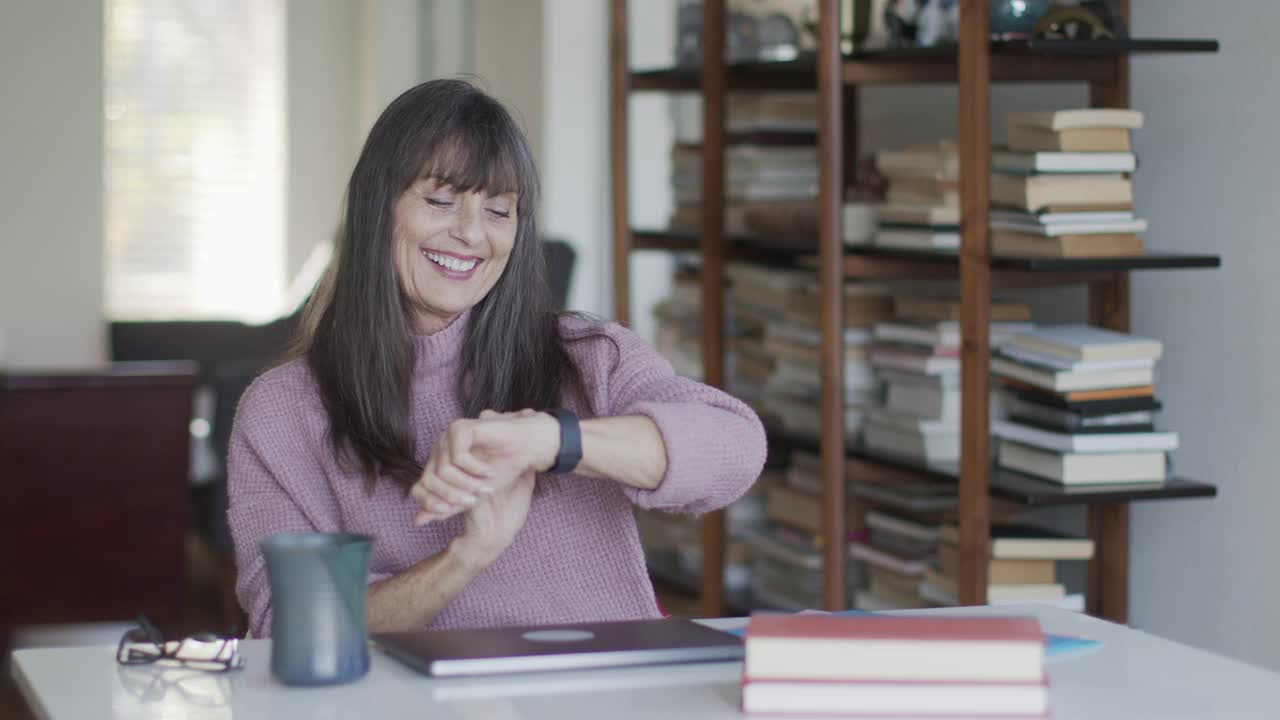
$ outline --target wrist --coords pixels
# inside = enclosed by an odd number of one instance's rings
[[[450,563],[455,565],[471,576],[478,575],[494,563],[504,548],[495,548],[477,541],[469,536],[464,534],[451,541],[446,550],[446,555]]]
[[[544,473],[551,469],[556,463],[560,448],[561,439],[559,421],[554,417],[542,411],[531,417],[533,424],[531,439],[533,450],[533,456],[529,468],[533,472]]]

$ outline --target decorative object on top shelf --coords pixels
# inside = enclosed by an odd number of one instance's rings
[[[989,7],[989,23],[992,36],[1002,40],[1028,38],[1032,36],[1038,19],[1047,11],[1050,5],[1049,0],[991,0]]]
[[[725,44],[727,62],[775,61],[782,62],[795,60],[803,53],[813,53],[816,49],[817,14],[813,0],[728,0]],[[702,62],[702,28],[703,10],[701,0],[689,0],[682,3],[677,12],[677,36],[676,65],[696,65]]]
[[[1040,38],[1074,40],[1111,40],[1127,37],[1127,30],[1118,13],[1112,12],[1110,0],[1093,0],[1077,4],[1058,2],[1053,3],[1036,22],[1033,29],[1033,35]]]

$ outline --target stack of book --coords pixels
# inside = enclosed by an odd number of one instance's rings
[[[1095,544],[1089,539],[1066,536],[1038,527],[1021,524],[993,524],[991,530],[987,571],[987,602],[992,605],[1029,603],[1050,604],[1070,610],[1084,611],[1084,599],[1082,594],[1068,594],[1064,585],[1058,580],[1057,565],[1058,561],[1083,561],[1092,558]],[[919,587],[920,596],[932,604],[948,606],[959,604],[959,567],[958,530],[955,525],[949,524],[941,527],[936,566],[926,571],[924,580]]]
[[[927,463],[958,462],[960,441],[960,325],[958,321],[959,303],[953,299],[902,297],[895,300],[894,321],[876,323],[873,333],[875,341],[871,354],[871,362],[885,386],[884,405],[870,411],[864,434],[864,444],[868,449]],[[997,347],[1012,334],[1032,329],[1029,306],[1021,303],[992,302],[991,307],[990,345]]]
[[[938,143],[876,153],[877,168],[888,182],[885,202],[879,209],[879,226],[873,244],[881,247],[912,250],[957,251],[960,245],[959,158],[955,142],[945,141]]]
[[[664,580],[690,592],[697,592],[703,567],[702,522],[698,516],[638,509],[634,513],[641,543],[650,573],[655,579]],[[742,598],[746,597],[752,583],[752,562],[748,538],[759,532],[765,524],[766,498],[770,488],[780,485],[783,469],[767,465],[756,482],[748,492],[725,509],[725,534],[723,580],[726,589]]]
[[[1178,433],[1154,431],[1154,413],[1160,406],[1154,395],[1154,368],[1162,352],[1161,342],[1084,325],[1049,326],[1014,338],[993,355],[992,369],[1012,391],[1009,420],[994,422],[992,431],[998,438],[998,464],[1002,467],[1068,485],[1164,482],[1167,472],[1166,452],[1178,448]]]
[[[812,207],[817,194],[818,158],[816,96],[796,93],[730,95],[726,110],[725,187],[725,229],[731,235],[748,234],[746,218],[749,211],[786,214],[796,207]],[[701,223],[701,197],[702,167],[701,146],[693,143],[676,143],[671,152],[672,183],[676,205],[669,225],[674,230],[698,231]]]
[[[696,266],[686,264],[677,268],[673,278],[672,288],[668,296],[654,306],[655,330],[655,349],[666,357],[678,374],[697,380],[703,380],[703,369],[701,345],[702,293],[699,271]]]
[[[786,298],[782,317],[769,320],[765,334],[764,347],[775,363],[775,370],[763,390],[763,407],[766,416],[776,419],[784,431],[795,436],[813,439],[820,435],[820,398],[824,389],[821,384],[819,365],[821,334],[819,330],[819,289],[815,278],[810,274],[808,283],[797,287]],[[866,283],[849,283],[844,286],[845,329],[843,334],[844,358],[843,378],[844,422],[846,436],[854,441],[860,436],[866,410],[876,402],[879,394],[879,383],[868,360],[872,324],[890,316],[892,309],[891,295],[885,287]]]
[[[992,255],[1059,258],[1142,255],[1145,246],[1139,234],[1147,230],[1146,221],[1134,215],[1131,174],[1136,170],[1137,160],[1131,149],[1130,132],[1144,124],[1141,111],[1112,109],[1083,109],[1041,113],[1010,113],[1008,117],[1008,148],[993,151],[991,196],[993,207],[990,217]]]
[[[959,717],[1042,717],[1048,714],[1049,704],[1043,634],[1035,618],[924,618],[805,614],[797,615],[753,615],[746,632],[741,704],[745,713],[798,716],[841,715]]]
[[[796,610],[820,606],[823,598],[823,563],[822,488],[818,455],[809,452],[793,451],[788,465],[778,481],[766,490],[765,525],[746,538],[751,552],[752,573],[751,577],[753,601],[760,607]],[[846,505],[845,524],[849,539],[854,540],[865,536],[859,507],[852,500]],[[862,574],[853,562],[846,569],[846,592],[850,598],[863,584]]]
[[[767,330],[770,325],[784,319],[789,299],[815,282],[813,272],[776,269],[742,263],[731,263],[725,268],[729,286],[726,311],[728,343],[727,373],[729,391],[769,420],[769,412],[764,403],[765,390],[777,370],[778,362],[766,344]]]
[[[918,587],[929,567],[935,561],[941,518],[934,514],[910,516],[879,510],[866,510],[865,519],[868,530],[868,540],[851,545],[850,555],[863,563],[863,571],[868,581],[868,587],[855,595],[856,608],[873,611],[893,609],[927,607],[918,594]]]

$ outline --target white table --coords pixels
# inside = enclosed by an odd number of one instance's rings
[[[531,675],[501,679],[432,679],[416,674],[392,659],[373,651],[371,674],[351,685],[312,689],[288,688],[274,682],[269,673],[269,640],[249,640],[240,645],[248,667],[230,676],[205,676],[186,671],[117,667],[113,647],[31,649],[14,652],[13,675],[38,714],[53,720],[172,718],[243,720],[294,718],[376,720],[381,718],[509,720],[520,718],[739,718],[739,663],[726,663]],[[1046,631],[1103,640],[1102,648],[1049,661],[1053,717],[1059,720],[1218,718],[1280,718],[1280,675],[1114,624],[1054,608],[1022,607],[952,609],[926,612],[997,615],[1035,614]],[[707,623],[728,628],[744,620],[714,620]]]

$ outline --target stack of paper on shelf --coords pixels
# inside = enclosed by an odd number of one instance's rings
[[[657,304],[653,309],[656,325],[655,348],[670,361],[678,374],[698,380],[703,379],[703,368],[701,347],[702,291],[699,273],[696,267],[684,266],[676,269],[670,294]]]
[[[758,615],[753,615],[746,632],[743,678],[743,710],[750,714],[816,716],[1043,717],[1049,712],[1042,632],[1035,618],[915,618],[866,615]]]
[[[888,182],[885,204],[879,208],[879,227],[873,243],[878,246],[898,249],[955,251],[960,245],[959,162],[957,146],[951,140],[937,143],[910,147],[902,150],[882,151],[876,154],[876,165]]]
[[[930,463],[953,462],[959,459],[960,433],[960,323],[955,320],[934,318],[958,314],[958,301],[907,297],[895,303],[895,321],[876,323],[873,332],[875,343],[871,351],[871,363],[885,386],[884,405],[869,411],[863,443],[870,450]],[[993,322],[990,327],[991,345],[996,348],[1013,333],[1029,330],[1034,326],[1021,320],[1031,316],[1026,304],[992,303],[993,317],[1020,318],[1016,321]]]
[[[1067,609],[1084,611],[1084,597],[1079,594],[1068,594],[1058,578],[1057,562],[1089,560],[1094,553],[1094,543],[1089,539],[1066,536],[1038,527],[1022,524],[992,524],[989,545],[987,600],[991,605],[1028,603],[1050,604]],[[959,581],[959,533],[954,523],[940,528],[936,566],[927,571],[919,589],[921,597],[937,605],[957,605]]]
[[[1154,412],[1160,407],[1154,396],[1155,365],[1162,352],[1161,342],[1084,325],[1048,326],[1013,338],[992,357],[992,369],[1012,391],[1009,420],[994,422],[992,430],[997,437],[999,466],[1068,485],[1159,482],[1166,480],[1166,453],[1178,447],[1178,433],[1154,431]]]
[[[822,487],[818,455],[803,451],[793,451],[785,471],[767,491],[765,507],[766,523],[746,539],[751,550],[753,599],[759,606],[795,610],[823,605],[823,558]],[[845,524],[848,537],[854,539],[863,537],[861,513],[854,501],[850,500],[845,511]],[[848,563],[845,576],[849,598],[862,584],[862,577],[854,563]]]
[[[994,207],[990,217],[992,254],[997,256],[1070,258],[1142,255],[1145,246],[1139,234],[1147,230],[1147,221],[1134,216],[1131,174],[1136,170],[1137,162],[1130,148],[1129,132],[1142,126],[1143,114],[1134,110],[1082,109],[1042,113],[1009,113],[1008,118],[1009,147],[993,151],[991,196]]]
[[[671,580],[673,574],[684,580],[685,585],[695,584],[701,575],[703,562],[701,520],[695,516],[636,509],[635,515],[641,542],[650,571],[657,578]],[[735,592],[747,593],[752,583],[752,564],[748,539],[765,525],[766,491],[778,482],[779,470],[766,468],[758,481],[748,493],[725,509],[726,542],[724,548],[725,555],[723,576],[726,589]]]
[[[789,94],[746,94],[729,96],[726,108],[725,189],[725,229],[731,235],[748,234],[746,213],[753,208],[768,215],[793,212],[798,203],[801,212],[815,204],[818,171],[816,96],[810,93]],[[670,223],[671,229],[696,232],[701,226],[702,147],[695,143],[684,142],[673,145],[671,156],[671,179],[676,203]]]
[[[793,287],[781,304],[782,312],[771,317],[765,330],[764,349],[774,361],[775,370],[764,387],[762,405],[766,416],[774,419],[788,433],[807,438],[817,438],[820,434],[820,405],[822,394],[833,390],[821,386],[820,365],[821,333],[818,328],[820,294],[815,275],[809,274],[809,282]],[[892,304],[887,288],[869,283],[848,283],[844,287],[845,330],[842,337],[844,358],[842,395],[845,409],[845,433],[850,440],[859,437],[866,409],[875,402],[879,392],[879,382],[869,364],[870,327],[873,323],[890,316]]]

